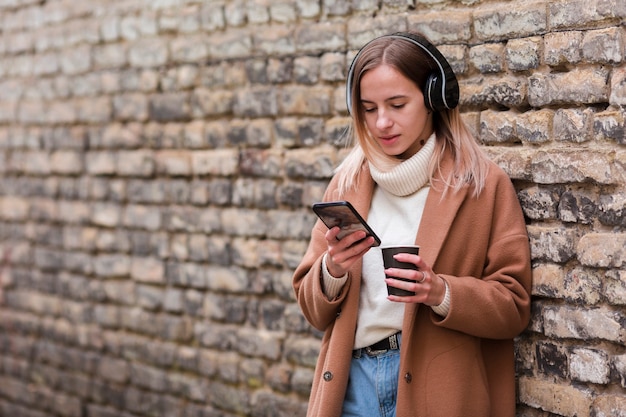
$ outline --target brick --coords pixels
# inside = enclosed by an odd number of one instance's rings
[[[568,353],[564,346],[546,342],[544,343],[538,343],[536,347],[536,360],[539,370],[545,375],[554,376],[560,378],[566,378],[569,376],[568,371]]]
[[[281,354],[282,346],[282,342],[285,335],[281,332],[273,332],[262,330],[243,327],[238,330],[237,335],[239,341],[238,350],[245,355],[277,360]]]
[[[601,195],[597,210],[599,219],[602,224],[616,226],[626,223],[626,218],[623,213],[626,205],[626,201],[624,193],[619,192],[612,195]]]
[[[209,174],[226,176],[235,174],[237,171],[239,160],[239,152],[235,149],[222,149],[218,150],[202,151],[192,152],[192,163],[193,173],[196,175],[204,175]]]
[[[208,288],[215,291],[224,291],[236,293],[248,292],[250,288],[250,277],[246,270],[232,267],[228,268],[216,266],[212,266],[207,269],[207,280]]]
[[[207,37],[202,34],[191,34],[184,37],[179,37],[172,40],[169,45],[169,49],[171,54],[171,61],[179,63],[195,63],[205,61],[209,55],[209,49],[207,43]]]
[[[346,74],[347,70],[345,68],[345,55],[338,53],[326,53],[321,57],[320,64],[320,79],[327,81],[344,81]]]
[[[608,272],[606,276],[604,294],[609,304],[614,305],[626,305],[626,273],[623,271],[616,271],[614,272]]]
[[[592,393],[587,389],[558,384],[551,382],[529,377],[521,377],[519,380],[520,400],[525,404],[567,417],[590,417],[589,409],[593,400]]]
[[[624,112],[608,110],[607,111],[596,113],[593,118],[593,131],[594,139],[598,141],[615,141],[620,144],[626,144],[626,131],[624,121]]]
[[[584,348],[573,349],[570,358],[570,372],[573,379],[580,381],[601,384],[605,384],[609,382],[609,376],[610,372],[609,365],[609,356],[604,352],[599,350]]]
[[[263,117],[274,116],[278,114],[278,99],[276,89],[273,87],[254,87],[250,89],[242,89],[236,93],[234,100],[233,109],[234,114],[239,117]]]
[[[115,156],[113,152],[103,151],[97,151],[93,152],[89,152],[85,154],[85,168],[88,173],[94,175],[109,175],[114,174],[116,169]]]
[[[551,141],[553,138],[552,126],[553,128],[554,111],[545,109],[547,110],[530,111],[522,114],[520,114],[516,122],[516,134],[522,141],[530,143],[538,144]]]
[[[447,43],[457,43],[461,41],[468,41],[471,37],[471,13],[459,10],[453,11],[444,11],[430,12],[415,14],[409,14],[407,18],[407,25],[409,30],[416,30],[424,35],[432,42],[436,45]]]
[[[242,29],[232,29],[223,33],[217,32],[213,34],[208,40],[209,50],[209,56],[214,59],[221,60],[246,57],[250,56],[253,48],[252,37],[248,30]]]
[[[155,311],[162,308],[165,290],[159,287],[148,285],[137,285],[135,289],[136,293],[136,301],[137,305],[149,311]]]
[[[143,142],[141,137],[142,133],[141,128],[138,124],[128,124],[124,125],[116,123],[112,123],[107,125],[103,130],[101,135],[91,135],[90,140],[90,149],[96,149],[107,148],[126,149],[135,148],[141,146]]]
[[[307,84],[312,85],[319,82],[321,61],[318,57],[305,56],[301,57],[295,58],[293,62],[293,76],[295,81],[300,84]]]
[[[131,67],[140,68],[161,67],[168,61],[168,47],[165,41],[161,39],[153,38],[151,39],[139,40],[130,45],[128,52],[128,60]]]
[[[75,103],[65,101],[67,102],[59,102],[51,103],[48,107],[48,113],[46,121],[52,123],[65,123],[69,124],[77,122],[79,117],[77,109]]]
[[[333,51],[345,49],[346,43],[344,35],[344,28],[343,24],[339,23],[322,22],[312,24],[310,23],[302,25],[295,31],[295,37],[296,51],[307,53],[321,51]]]
[[[150,366],[134,363],[129,366],[129,374],[131,381],[134,385],[152,390],[158,392],[164,392],[167,388],[167,373],[163,370]]]
[[[480,72],[483,73],[497,73],[502,71],[504,67],[504,54],[505,48],[503,44],[498,43],[496,44],[490,44],[480,45],[470,48],[469,57],[470,64]]]
[[[93,64],[96,69],[113,69],[123,67],[128,64],[127,57],[127,48],[125,45],[117,44],[106,44],[93,47],[92,50]],[[103,25],[103,30],[107,26]]]
[[[592,128],[593,112],[591,109],[560,109],[555,112],[553,122],[554,136],[555,140],[579,143],[590,141]]]
[[[480,138],[481,142],[486,144],[495,143],[513,143],[517,142],[516,127],[516,121],[519,114],[512,112],[506,112],[484,111],[480,113]]]
[[[598,4],[603,2],[596,0],[589,1],[581,0],[570,0],[560,4],[548,3],[548,18],[550,26],[553,30],[564,29],[572,27],[588,26],[609,16],[604,15],[603,7],[598,8]]]
[[[154,173],[156,166],[153,152],[148,150],[137,150],[133,151],[117,152],[117,162],[116,166],[118,175],[124,176],[143,177],[149,177]]]
[[[319,340],[311,338],[302,338],[290,338],[285,341],[285,356],[297,364],[305,367],[312,368],[315,366],[319,352],[320,346]]]
[[[566,191],[561,196],[558,209],[558,218],[565,222],[576,222],[584,224],[591,224],[597,216],[598,209],[597,198],[595,195],[591,194]]]
[[[114,204],[104,203],[98,203],[94,205],[92,217],[92,221],[96,225],[108,227],[114,227],[119,225],[121,217],[121,209],[118,205]]]
[[[578,257],[582,264],[588,266],[621,268],[626,262],[626,234],[598,233],[588,233],[581,237],[577,247]]]
[[[52,172],[66,175],[79,174],[83,171],[83,158],[81,153],[74,151],[56,151],[51,154],[50,159],[51,168]]]
[[[167,264],[165,273],[168,283],[195,288],[206,288],[207,284],[207,271],[199,266],[199,264],[189,263],[174,263],[172,262]]]
[[[17,112],[18,112],[17,116],[19,121],[27,125],[31,124],[46,123],[46,118],[47,110],[44,103],[36,101],[26,101],[22,100],[19,105]]]
[[[407,21],[405,17],[401,15],[388,14],[390,15],[379,15],[373,18],[366,16],[361,16],[357,15],[348,20],[347,33],[347,46],[351,49],[359,49],[373,38],[389,33],[407,30]],[[343,28],[337,28],[339,34],[344,32]],[[340,50],[344,50],[346,46],[334,48]]]
[[[612,17],[626,17],[626,5],[622,2],[618,0],[598,0],[596,7],[599,14],[603,16]]]
[[[524,213],[528,218],[540,220],[554,219],[557,217],[557,213],[559,202],[559,190],[552,188],[535,186],[521,190],[518,194]]]
[[[191,400],[202,401],[206,399],[208,393],[207,380],[183,374],[170,372],[167,376],[168,391],[173,395]]]
[[[622,36],[622,31],[618,28],[607,28],[609,29],[590,30],[584,34],[582,44],[582,51],[583,57],[587,62],[609,64],[616,64],[621,63],[624,59],[624,51],[625,45]]]
[[[294,22],[298,16],[298,12],[296,4],[293,4],[289,2],[280,2],[278,3],[273,3],[269,5],[269,9],[271,20],[275,22],[282,23]]]
[[[131,261],[130,274],[134,281],[153,284],[166,284],[165,266],[162,260],[151,258],[144,258],[134,257]]]
[[[22,220],[26,218],[29,211],[30,205],[27,199],[17,197],[9,196],[0,197],[0,215],[3,219],[12,220]]]
[[[98,369],[98,374],[108,381],[119,383],[124,383],[128,381],[130,374],[130,369],[129,364],[126,360],[107,357],[103,357],[99,360]]]
[[[505,52],[505,59],[506,65],[510,70],[517,71],[527,71],[537,68],[541,62],[541,58],[540,54],[542,43],[541,44],[542,39],[539,37],[530,37],[532,38],[518,39],[512,39],[507,42]]]
[[[626,417],[626,398],[622,395],[602,395],[594,401],[592,412],[595,417]]]
[[[541,184],[572,183],[596,182],[602,184],[613,184],[616,180],[611,171],[611,161],[608,155],[602,152],[596,152],[590,151],[586,153],[585,159],[580,159],[579,151],[570,151],[562,150],[557,153],[546,151],[541,151],[535,154],[532,161],[531,166],[534,181]]]
[[[131,266],[131,261],[127,256],[121,255],[110,255],[105,254],[101,255],[94,256],[94,271],[96,275],[105,278],[109,278],[125,276],[129,274]]]
[[[610,94],[609,101],[612,105],[622,106],[626,104],[626,69],[622,68],[615,68],[612,72],[610,82],[611,90]],[[623,123],[621,133],[619,137],[619,144],[625,144],[624,134]]]
[[[542,316],[545,335],[550,337],[584,339],[585,340],[596,338],[622,344],[626,338],[626,331],[622,328],[621,323],[624,319],[623,315],[617,311],[613,311],[603,307],[582,310],[571,306],[565,306],[561,307],[546,307],[543,312]]]
[[[546,64],[553,66],[558,66],[569,63],[574,64],[580,62],[582,58],[582,47],[583,33],[579,31],[568,31],[564,32],[546,33],[544,37],[544,60]]]
[[[336,160],[336,151],[322,147],[321,148],[312,150],[308,149],[297,149],[292,151],[288,151],[285,155],[285,168],[287,176],[291,178],[304,178],[323,179],[330,178],[333,172],[333,168]]]
[[[228,114],[232,111],[234,103],[234,93],[230,91],[225,90],[200,88],[195,90],[191,98],[192,114],[198,116],[215,116]]]
[[[538,226],[529,226],[528,230],[530,241],[532,258],[538,260],[546,260],[560,263],[565,262],[575,257],[576,236],[575,231],[558,228],[550,228]]]
[[[144,121],[148,119],[149,112],[148,111],[148,100],[146,96],[137,93],[133,94],[125,94],[114,97],[112,102],[113,108],[113,116],[116,120],[129,121],[127,120],[138,121]]]
[[[177,150],[166,150],[162,151],[155,152],[155,161],[157,173],[163,174],[169,176],[187,176],[191,175],[191,157],[189,151]]]
[[[151,119],[163,122],[182,121],[190,120],[191,113],[190,96],[187,92],[173,92],[163,94],[153,95],[149,101],[149,115]]]
[[[548,27],[548,23],[545,9],[532,4],[522,6],[508,7],[506,9],[494,8],[476,11],[473,13],[474,23],[474,29],[477,37],[481,40],[494,40],[506,38],[518,38],[532,35],[544,32]]]
[[[60,68],[63,74],[73,75],[83,73],[91,69],[91,49],[88,45],[83,45],[63,52],[60,56]]]
[[[465,98],[461,98],[461,105],[480,106],[493,106],[518,107],[526,105],[528,92],[525,80],[515,77],[505,77],[500,79],[489,81],[481,85],[477,85],[467,84],[463,86]],[[518,116],[520,118],[524,117],[525,113]]]
[[[293,27],[283,26],[285,27],[277,26],[279,27],[274,27],[270,30],[265,30],[254,33],[253,37],[253,41],[256,49],[265,54],[274,56],[278,56],[296,53],[296,41]],[[271,6],[273,7],[281,6],[281,4]],[[288,6],[285,2],[284,6]]]
[[[560,74],[534,74],[529,79],[529,102],[532,106],[539,107],[550,105],[573,103],[585,103],[589,104],[605,102],[608,101],[609,92],[608,85],[608,73],[606,69],[602,68],[591,68],[587,69],[576,69],[566,73]]]
[[[87,123],[101,123],[110,122],[112,119],[112,106],[111,99],[107,97],[102,97],[100,98],[88,98],[78,99],[75,105],[77,109],[77,121]]]

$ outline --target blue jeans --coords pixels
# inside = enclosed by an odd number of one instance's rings
[[[376,356],[370,356],[361,350],[362,354],[353,356],[351,363],[349,380],[346,394],[343,405],[342,417],[395,417],[400,357],[400,350],[390,350]]]

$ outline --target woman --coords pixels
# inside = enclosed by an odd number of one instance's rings
[[[530,313],[530,253],[524,219],[513,186],[504,172],[482,154],[457,111],[458,84],[448,62],[431,43],[418,33],[400,33],[378,37],[363,47],[354,59],[347,80],[347,103],[353,117],[354,146],[335,174],[324,195],[324,201],[349,200],[386,245],[419,244],[420,255],[398,254],[395,259],[414,264],[419,270],[383,268],[380,249],[360,231],[338,240],[339,227],[328,229],[319,221],[315,224],[309,246],[292,279],[297,300],[307,320],[324,334],[312,387],[308,416],[502,417],[515,416],[515,380],[513,338],[526,328]],[[385,285],[416,292],[411,296],[388,296]],[[413,280],[385,279],[385,275]]]

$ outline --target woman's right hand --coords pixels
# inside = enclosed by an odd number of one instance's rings
[[[346,274],[352,265],[357,261],[371,248],[374,243],[374,238],[370,236],[368,238],[364,231],[356,231],[340,239],[336,239],[340,231],[340,227],[333,227],[326,232],[325,236],[328,247],[326,260],[328,272],[335,277],[341,277]]]

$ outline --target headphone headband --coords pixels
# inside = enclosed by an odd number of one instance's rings
[[[406,40],[417,46],[433,60],[438,69],[429,76],[425,86],[423,88],[425,103],[429,109],[436,111],[455,108],[458,104],[459,98],[459,88],[457,79],[450,65],[446,59],[437,48],[424,37],[413,33],[403,32],[399,32],[381,36],[370,41],[361,48],[351,63],[347,78],[346,89],[346,101],[348,112],[352,113],[352,93],[354,73],[354,65],[363,50],[372,42],[381,38],[393,38]]]

